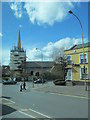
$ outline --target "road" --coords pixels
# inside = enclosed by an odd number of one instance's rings
[[[2,110],[3,118],[38,118],[88,118],[88,99],[86,99],[82,97],[76,97],[64,95],[55,94],[47,92],[40,91],[36,91],[31,87],[32,85],[31,83],[27,83],[27,90],[22,92],[19,91],[19,84],[15,85],[3,85],[2,88],[2,101],[3,105]],[[43,87],[43,85],[35,85],[35,87]]]

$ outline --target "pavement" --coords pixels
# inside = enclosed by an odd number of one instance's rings
[[[83,85],[67,86],[56,86],[51,82],[50,82],[46,84],[37,85],[33,88],[32,89],[36,91],[45,92],[49,93],[49,92],[53,94],[57,94],[68,95],[77,96],[86,97],[90,98],[90,90],[85,91],[85,86]]]

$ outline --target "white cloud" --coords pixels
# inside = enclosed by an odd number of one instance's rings
[[[59,55],[62,56],[65,49],[69,49],[71,47],[76,44],[81,44],[82,43],[82,39],[80,38],[72,38],[66,37],[68,38],[64,38],[59,40],[55,42],[50,42],[45,46],[41,49],[41,51],[40,50],[36,51],[35,48],[31,50],[28,50],[27,53],[28,59],[26,60],[41,60],[41,52],[42,50],[43,56],[43,60],[52,60]],[[89,42],[85,39],[84,40],[85,42]]]
[[[4,49],[4,51],[3,49],[1,53],[0,51],[0,55],[1,61],[0,61],[2,65],[8,65],[10,62],[10,50],[8,49]]]
[[[2,33],[0,31],[0,37],[2,37]]]
[[[26,14],[26,12],[29,17],[30,22],[34,24],[37,23],[38,25],[49,24],[47,25],[52,25],[56,22],[62,22],[60,21],[64,20],[68,13],[68,9],[69,10],[74,8],[74,6],[72,2],[26,2],[22,4],[22,2],[14,2],[16,3],[11,3],[10,6],[11,10],[13,10],[14,14],[17,18],[21,18],[23,14]]]
[[[43,51],[38,49],[37,51],[36,48],[32,48],[34,49],[29,50],[31,49],[27,49],[27,60],[31,61],[30,60],[32,61],[33,60],[41,60],[41,51]]]
[[[14,2],[16,3],[12,3],[11,2],[10,7],[14,12],[14,14],[17,18],[21,18],[22,16],[22,3],[18,2]]]
[[[55,42],[50,42],[40,50],[39,47],[37,51],[36,48],[30,49],[32,50],[28,49],[26,51],[27,57],[27,61],[34,61],[32,60],[37,61],[41,61],[42,57],[42,52],[43,54],[43,60],[48,61],[48,60],[52,60],[59,55],[61,55],[59,56],[63,55],[63,51],[64,49],[68,49],[74,45],[76,44],[80,44],[82,43],[82,39],[80,38],[72,38],[66,37],[68,38],[65,38],[58,40]],[[10,50],[8,49],[4,49],[4,51],[3,49],[1,53],[0,51],[0,57],[1,59],[2,57],[2,62],[0,58],[0,64],[1,63],[4,65],[8,65],[10,62]],[[88,42],[88,40],[86,39],[83,40],[86,42]]]
[[[58,2],[43,2],[45,3],[41,2],[35,2],[37,3],[33,2],[27,2],[29,3],[25,3],[24,7],[26,10],[30,20],[30,22],[34,23],[32,24],[37,23],[39,25],[45,24],[52,25],[53,25],[55,21],[60,22],[66,17],[68,13],[68,9],[69,10],[74,7],[72,3],[70,2],[65,2],[67,3],[63,2],[65,3],[61,2],[60,3]]]

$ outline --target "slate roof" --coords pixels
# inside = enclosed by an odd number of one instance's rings
[[[82,48],[82,44],[77,44],[79,45],[74,45],[74,46],[67,50],[65,50],[65,51],[77,49]],[[84,47],[90,47],[90,42],[86,43],[84,43]]]
[[[46,67],[51,68],[52,67],[54,62],[52,61],[42,61],[44,62],[40,61],[29,61],[31,62],[26,62],[26,68],[35,68]]]

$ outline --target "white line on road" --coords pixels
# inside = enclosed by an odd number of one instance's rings
[[[21,113],[32,118],[36,118],[35,117],[24,112],[20,111],[19,112]]]
[[[65,96],[78,98],[85,99],[90,99],[90,98],[82,96],[77,95],[76,97],[76,95],[72,95],[60,93],[48,92],[37,91],[33,91],[35,92],[46,93],[55,95],[59,95],[60,97],[60,95]]]
[[[32,109],[28,109],[34,112],[43,116],[47,118],[51,118],[51,117],[44,114],[36,111]]]
[[[32,109],[23,109],[20,111],[19,112],[28,116],[32,118],[36,118],[35,117],[24,112],[22,111],[27,111],[28,110],[33,111],[33,112],[43,116],[47,118],[51,118],[51,117],[44,114],[36,111]],[[12,103],[4,103],[6,104],[10,104],[15,103],[15,102],[6,98],[1,98],[7,101],[8,101]]]
[[[24,111],[23,113],[26,111],[30,110],[31,111],[38,114],[43,116],[47,118],[51,118],[51,117],[44,114],[36,111],[32,109],[28,108],[30,109],[22,109],[20,110],[21,112]],[[28,114],[27,113],[27,115],[28,115]]]
[[[12,103],[16,103],[15,102],[6,98],[1,98]]]
[[[77,96],[65,94],[61,94],[55,93],[49,93],[52,94],[59,95],[72,97],[81,98],[86,99],[90,99],[90,98],[81,96]]]
[[[10,105],[14,103],[12,103],[5,103],[3,104]]]

